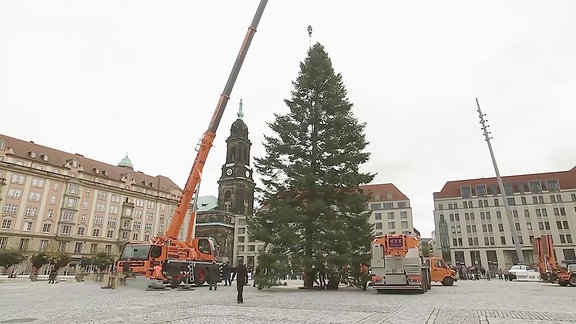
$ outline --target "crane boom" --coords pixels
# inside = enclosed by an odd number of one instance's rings
[[[196,158],[194,162],[171,222],[166,232],[165,237],[171,239],[177,239],[179,233],[181,229],[195,191],[198,184],[208,155],[215,137],[217,129],[221,120],[222,116],[248,50],[259,22],[261,18],[268,0],[261,0],[253,19],[242,44],[223,91],[220,97],[211,120],[207,131],[203,134]]]

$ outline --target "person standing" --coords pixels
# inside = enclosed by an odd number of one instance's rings
[[[237,303],[243,303],[243,290],[244,286],[248,284],[248,271],[246,267],[243,263],[243,259],[239,259],[238,264],[236,268],[237,292],[238,292],[237,299]]]
[[[219,269],[217,264],[215,260],[214,259],[209,267],[208,273],[209,285],[209,290],[212,290],[216,291],[217,289],[217,282],[219,274]]]
[[[231,287],[231,273],[229,263],[227,260],[223,265],[222,271],[223,277],[225,283],[224,286],[228,286],[229,284]]]
[[[52,284],[56,283],[57,272],[55,268],[52,268],[52,269],[49,275],[49,279],[48,283],[51,284]]]

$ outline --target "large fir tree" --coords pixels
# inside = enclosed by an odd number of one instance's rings
[[[290,111],[286,115],[275,114],[275,120],[268,124],[274,134],[265,137],[264,144],[266,155],[256,159],[256,169],[263,179],[262,200],[264,208],[249,219],[250,231],[255,238],[266,243],[266,249],[259,255],[259,264],[267,269],[268,278],[290,271],[305,271],[305,287],[312,288],[312,276],[324,265],[332,285],[337,287],[340,271],[348,265],[357,266],[362,261],[368,261],[372,230],[365,207],[368,197],[359,189],[359,185],[368,183],[374,178],[373,174],[360,172],[359,167],[368,160],[370,154],[364,151],[368,143],[363,132],[365,125],[355,118],[340,74],[335,73],[330,59],[321,44],[317,43],[309,49],[307,58],[300,65],[300,71],[289,99],[284,100]],[[262,285],[269,285],[275,282],[267,282]]]

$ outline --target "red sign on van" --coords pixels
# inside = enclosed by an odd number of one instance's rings
[[[404,246],[402,237],[392,237],[388,239],[388,243],[389,247],[398,248],[400,248]]]

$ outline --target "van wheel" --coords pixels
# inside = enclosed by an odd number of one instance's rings
[[[454,283],[452,278],[450,277],[446,277],[441,281],[442,285],[447,286],[452,286],[453,284]]]
[[[569,282],[570,286],[575,287],[576,287],[576,275],[572,274],[569,279]]]

